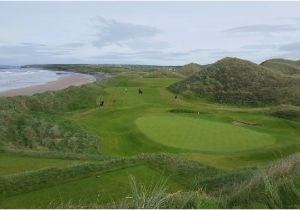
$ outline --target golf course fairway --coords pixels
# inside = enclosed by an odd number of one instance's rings
[[[160,116],[156,116],[142,117],[137,119],[136,122],[137,127],[150,139],[161,144],[177,148],[200,151],[214,152],[223,153],[244,151],[264,147],[275,143],[276,140],[273,136],[242,127],[224,123],[200,119],[189,117],[185,117],[173,115],[162,115]]]

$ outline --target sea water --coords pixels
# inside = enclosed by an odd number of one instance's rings
[[[12,67],[8,68],[0,68],[0,92],[8,90],[22,88],[30,86],[38,85],[48,83],[46,82],[54,81],[61,77],[66,76],[66,74],[70,74],[72,73],[50,71],[37,68],[25,68]]]

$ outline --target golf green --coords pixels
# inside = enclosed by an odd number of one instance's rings
[[[159,116],[142,117],[137,119],[136,122],[137,127],[149,138],[154,141],[168,146],[191,150],[226,153],[227,152],[235,152],[255,149],[273,144],[276,140],[273,136],[242,127],[225,123],[187,117],[172,115],[163,115]]]

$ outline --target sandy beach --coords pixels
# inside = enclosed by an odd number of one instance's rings
[[[48,91],[54,91],[64,89],[70,86],[78,86],[96,81],[95,77],[91,75],[78,74],[74,74],[72,75],[68,75],[60,78],[54,81],[51,81],[47,83],[39,85],[31,86],[23,88],[9,90],[1,92],[0,91],[0,96],[11,96],[24,95],[29,96],[38,93],[40,93]]]

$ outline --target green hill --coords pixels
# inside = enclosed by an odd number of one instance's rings
[[[201,65],[194,63],[190,63],[186,65],[185,65],[178,69],[178,72],[186,76],[189,76],[204,69],[206,67],[205,65]]]
[[[289,60],[285,59],[272,59],[265,61],[260,65],[271,69],[275,72],[288,76],[292,76],[299,75],[300,77],[300,60],[298,61]]]
[[[231,58],[227,57],[218,61],[215,63],[208,66],[201,71],[195,73],[184,80],[176,83],[170,86],[169,89],[176,93],[195,93],[198,95],[205,96],[218,102],[259,105],[266,104],[275,104],[290,103],[296,105],[300,105],[300,94],[298,93],[300,89],[300,83],[299,79],[290,77],[285,77],[274,72],[273,69],[266,68],[262,65],[258,65],[249,61],[236,58]]]

